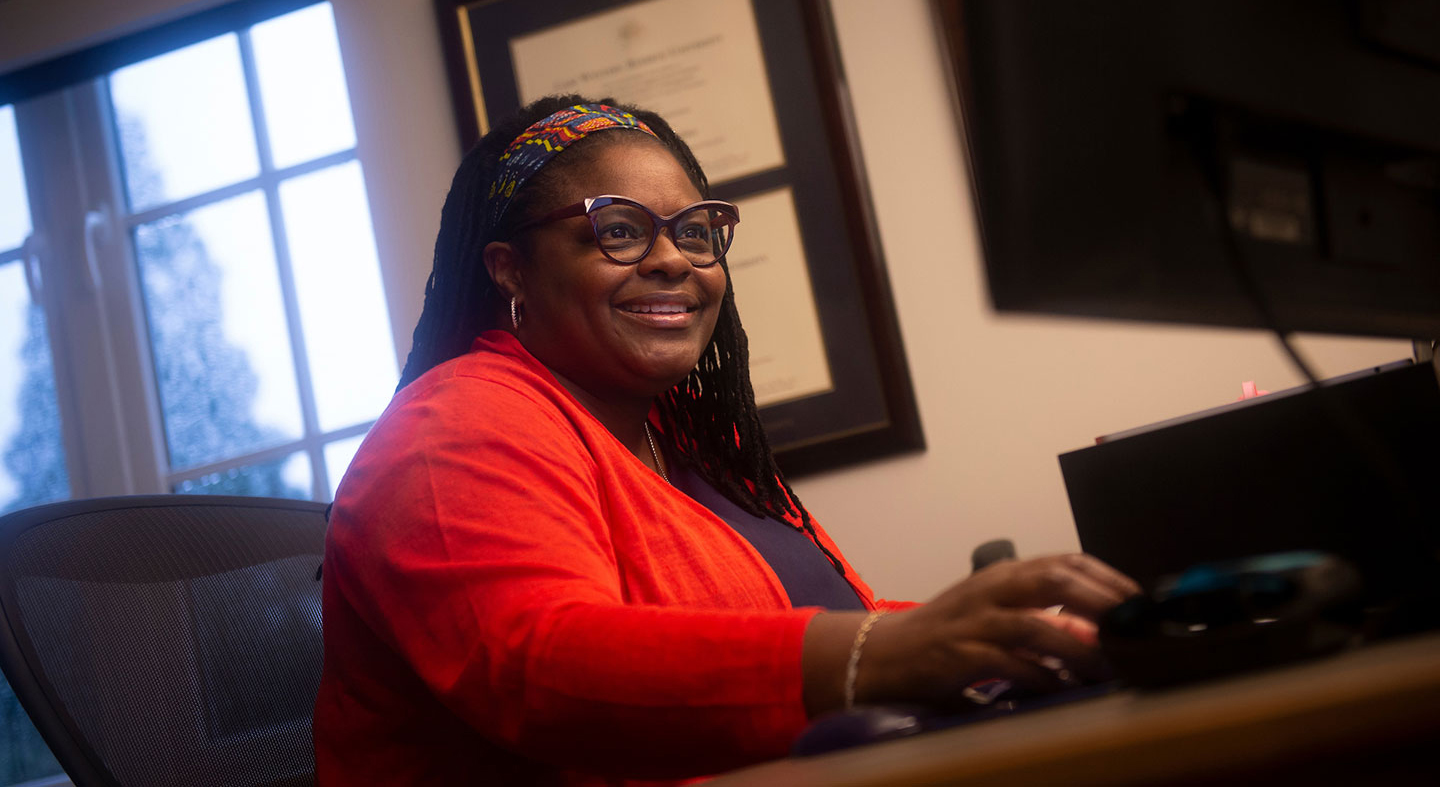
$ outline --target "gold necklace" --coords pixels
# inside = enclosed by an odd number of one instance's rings
[[[651,430],[647,421],[643,425],[654,463],[657,471],[664,481],[669,484],[668,475],[660,461]]]

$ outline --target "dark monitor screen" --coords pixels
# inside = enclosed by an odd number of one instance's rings
[[[1440,0],[939,0],[937,6],[955,67],[991,294],[997,309],[1403,337],[1440,337]]]

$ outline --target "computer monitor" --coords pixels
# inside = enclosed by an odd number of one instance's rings
[[[1433,0],[937,0],[937,8],[954,63],[992,300],[1002,310],[1400,337],[1440,337],[1440,3]]]

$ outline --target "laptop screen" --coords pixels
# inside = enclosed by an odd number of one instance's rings
[[[1367,578],[1368,593],[1377,596],[1405,591],[1418,572],[1433,573],[1439,541],[1434,489],[1440,476],[1440,391],[1434,367],[1405,362],[1327,381],[1318,390],[1294,389],[1101,439],[1098,445],[1059,455],[1081,547],[1152,588],[1159,577],[1179,572],[1196,563],[1295,549],[1319,549],[1353,560]]]

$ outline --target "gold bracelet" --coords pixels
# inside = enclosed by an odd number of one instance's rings
[[[854,707],[855,696],[858,673],[858,667],[862,651],[871,629],[880,618],[887,613],[883,610],[875,610],[870,612],[858,629],[851,647],[846,669],[844,689],[844,708],[848,710]]]

